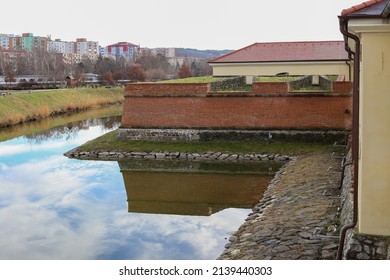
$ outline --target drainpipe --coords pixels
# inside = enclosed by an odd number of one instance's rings
[[[354,60],[354,52],[353,52],[348,44],[348,37],[346,36],[344,36],[345,48],[345,49],[348,53],[348,56],[349,60]],[[349,79],[347,80],[351,81],[352,79],[351,70],[352,72],[351,68],[351,65],[349,61],[344,62],[348,65],[349,73]]]
[[[346,234],[347,230],[352,229],[357,226],[358,218],[358,179],[359,157],[359,99],[360,67],[360,56],[361,50],[359,37],[352,33],[348,32],[348,19],[339,16],[340,28],[341,33],[345,36],[346,40],[346,50],[351,58],[352,56],[354,61],[354,65],[353,90],[353,103],[352,126],[352,160],[354,173],[353,180],[353,221],[349,224],[344,226],[341,230],[340,237],[340,241],[337,259],[341,260],[343,256],[343,252],[345,241]],[[348,38],[354,40],[355,44],[355,51],[352,51],[348,45]]]
[[[352,76],[351,73],[352,75],[351,64],[347,61],[345,62],[348,67],[348,81],[351,81],[352,80]]]

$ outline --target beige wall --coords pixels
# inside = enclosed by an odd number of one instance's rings
[[[361,36],[362,52],[360,98],[360,149],[359,172],[359,232],[364,234],[385,235],[390,235],[390,33],[384,32],[373,32],[371,29],[369,33],[362,31]]]
[[[213,67],[213,76],[232,76],[241,75],[248,76],[273,75],[283,72],[287,72],[291,75],[335,75],[342,74],[346,76],[346,80],[350,80],[349,73],[349,66],[344,62],[325,62],[321,63],[316,63],[247,63],[227,63],[221,64],[213,63],[209,64]]]

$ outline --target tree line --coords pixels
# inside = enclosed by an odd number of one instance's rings
[[[109,57],[98,56],[98,60],[85,57],[76,63],[72,62],[67,62],[62,54],[52,53],[42,49],[37,48],[30,52],[25,52],[5,53],[0,50],[0,75],[4,75],[7,81],[13,81],[14,77],[18,75],[41,75],[47,77],[53,81],[64,81],[65,77],[71,76],[76,80],[83,80],[83,73],[92,73],[97,74],[103,83],[113,84],[120,80],[143,81],[152,81],[180,77],[201,76],[210,75],[212,71],[206,60],[185,58],[181,63],[177,62],[173,65],[169,62],[167,58],[161,54],[153,55],[149,53],[144,53],[138,56],[134,62],[122,57],[117,59]]]

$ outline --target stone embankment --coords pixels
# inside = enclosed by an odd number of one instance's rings
[[[323,152],[296,157],[279,171],[269,185],[260,202],[255,206],[243,225],[234,233],[230,236],[229,241],[219,259],[245,259],[249,260],[260,259],[286,259],[290,260],[299,259],[336,259],[339,240],[339,221],[340,191],[338,187],[340,179],[340,160],[329,153]]]
[[[281,162],[290,160],[289,156],[277,154],[257,154],[237,153],[235,154],[231,153],[213,152],[211,151],[203,153],[177,152],[135,152],[113,151],[79,151],[77,148],[66,153],[64,155],[70,158],[87,159],[118,160],[126,158],[141,159],[153,159],[168,160],[172,159],[195,160],[208,160],[231,161],[277,161]]]

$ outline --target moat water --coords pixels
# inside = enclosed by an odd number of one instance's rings
[[[108,108],[94,111],[0,130],[0,198],[0,259],[76,259],[216,259],[223,250],[229,235],[243,223],[251,208],[258,200],[272,176],[268,171],[276,166],[267,165],[185,162],[127,161],[85,161],[66,158],[63,153],[118,127],[120,123],[120,116],[106,117],[112,113]]]

